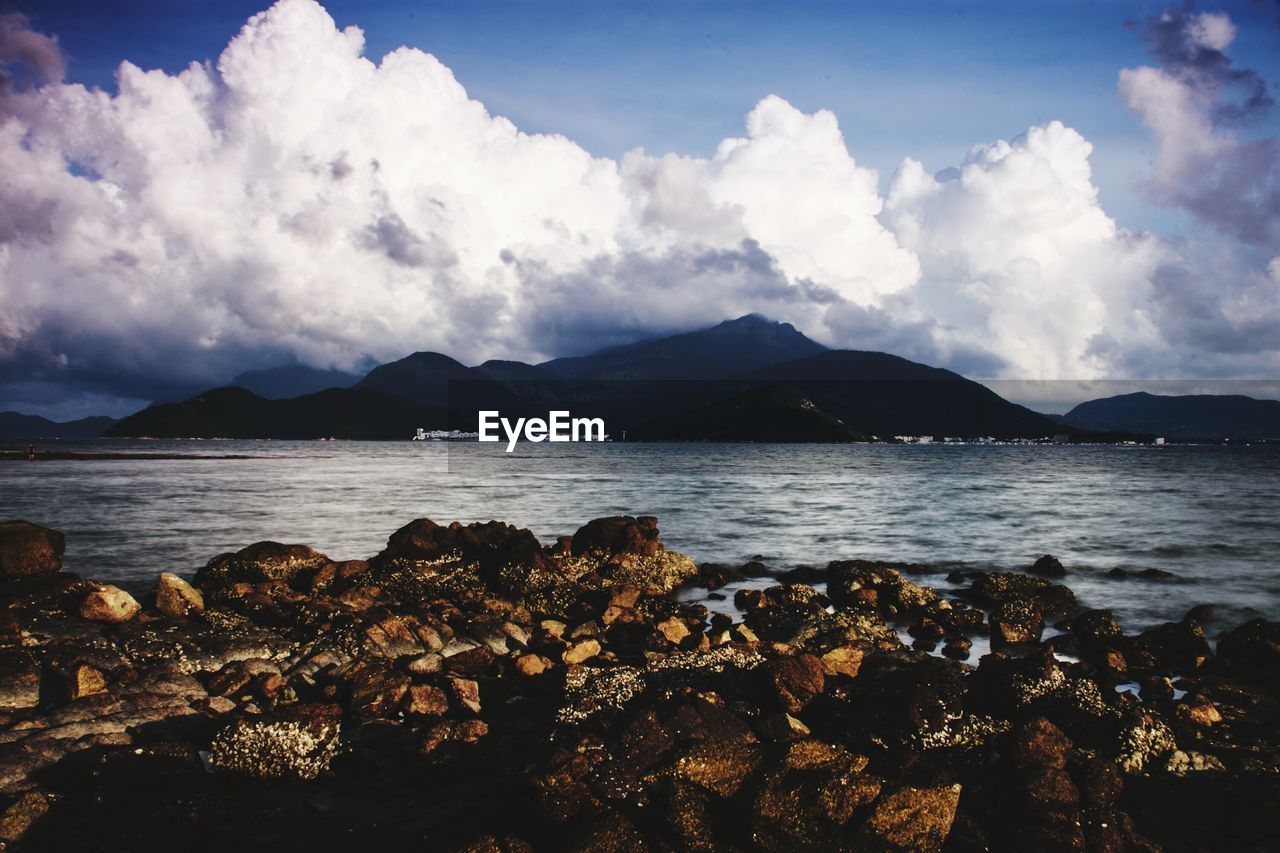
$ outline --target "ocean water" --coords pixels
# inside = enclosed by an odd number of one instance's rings
[[[441,522],[499,519],[532,530],[546,543],[597,516],[656,514],[665,544],[702,562],[739,563],[759,554],[775,572],[849,557],[929,563],[938,571],[925,581],[947,589],[943,576],[952,569],[1016,570],[1049,552],[1068,567],[1067,582],[1087,606],[1112,608],[1127,630],[1178,618],[1195,604],[1215,604],[1217,632],[1253,616],[1280,617],[1280,447],[893,446],[889,445],[525,444],[509,455],[496,444],[413,442],[111,441],[44,444],[46,449],[183,455],[179,458],[0,461],[0,518],[26,518],[67,534],[66,569],[137,587],[164,570],[189,575],[212,556],[263,539],[307,543],[337,559],[368,557],[380,550],[391,532],[416,517]],[[1112,568],[1166,570],[1176,577],[1163,581],[1106,578]]]

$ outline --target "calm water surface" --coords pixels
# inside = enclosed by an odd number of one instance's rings
[[[1066,581],[1088,606],[1111,607],[1129,629],[1178,617],[1196,603],[1217,604],[1221,627],[1258,614],[1280,619],[1280,448],[720,445],[523,445],[511,455],[495,445],[391,442],[142,441],[60,442],[56,449],[191,454],[185,459],[0,462],[0,518],[25,518],[67,533],[66,568],[94,577],[147,583],[164,569],[189,574],[213,555],[263,539],[308,543],[337,559],[372,556],[396,528],[419,516],[443,522],[498,519],[531,529],[546,542],[599,515],[656,514],[666,544],[701,561],[738,563],[760,553],[773,570],[855,556],[932,563],[942,575],[953,568],[1016,570],[1047,552],[1059,557],[1071,572]],[[1115,567],[1133,571],[1156,567],[1176,574],[1173,581],[1104,578]]]

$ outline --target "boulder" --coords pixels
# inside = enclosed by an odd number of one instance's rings
[[[141,609],[139,603],[127,592],[113,585],[103,584],[90,591],[82,600],[79,606],[79,616],[87,620],[110,623],[123,623],[133,618]]]
[[[991,643],[994,650],[1010,645],[1039,642],[1044,626],[1043,616],[1039,607],[1034,601],[1023,599],[1012,599],[999,604],[989,617]]]
[[[65,539],[62,533],[22,520],[0,522],[0,577],[16,577],[57,572],[61,570],[65,544]]]
[[[257,779],[280,780],[311,780],[326,772],[339,747],[340,711],[336,706],[299,706],[280,718],[237,719],[217,733],[210,747],[209,764],[216,771]]]
[[[283,544],[272,541],[262,541],[248,546],[236,552],[218,555],[196,573],[193,585],[206,593],[222,589],[238,583],[291,582],[304,572],[319,569],[330,561],[325,555],[304,544]]]
[[[810,654],[802,654],[794,657],[785,657],[767,662],[760,670],[765,678],[769,695],[783,711],[791,713],[799,712],[815,697],[824,692],[825,670],[822,660]]]
[[[935,787],[904,787],[882,795],[873,805],[871,814],[861,828],[858,840],[862,849],[887,849],[921,851],[940,851],[950,831],[960,798],[961,785],[954,784]]]
[[[1225,663],[1233,667],[1271,671],[1280,670],[1280,623],[1259,618],[1245,622],[1219,639],[1217,650],[1219,658]]]
[[[160,574],[153,594],[156,610],[165,615],[173,617],[182,617],[203,612],[205,606],[203,595],[189,583],[174,573],[165,572]]]
[[[1044,555],[1037,559],[1029,570],[1030,573],[1041,577],[1050,578],[1060,578],[1065,577],[1066,571],[1061,562],[1051,555]]]

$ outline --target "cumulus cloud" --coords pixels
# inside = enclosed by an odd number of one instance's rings
[[[55,42],[10,19],[5,57],[42,69],[39,83],[10,86],[0,117],[0,387],[36,381],[145,398],[224,381],[247,368],[292,361],[350,369],[432,348],[474,363],[489,357],[540,359],[697,327],[752,311],[789,321],[829,345],[886,350],[974,374],[1043,378],[1101,376],[1158,363],[1166,373],[1198,369],[1178,348],[1201,347],[1220,369],[1277,364],[1263,307],[1278,282],[1234,257],[1241,276],[1229,294],[1203,292],[1218,312],[1180,310],[1179,288],[1195,290],[1198,265],[1221,260],[1118,227],[1099,205],[1085,138],[1056,122],[974,150],[960,167],[935,176],[908,158],[882,196],[877,173],[856,162],[833,113],[804,113],[779,97],[767,96],[747,114],[744,136],[723,141],[711,157],[655,156],[638,149],[617,160],[595,157],[563,136],[526,134],[470,97],[448,68],[427,52],[401,47],[375,62],[364,56],[361,30],[341,27],[313,0],[284,0],[250,20],[216,60],[169,74],[121,64],[114,95],[63,81]],[[1191,138],[1189,158],[1218,156],[1223,118],[1197,94],[1188,109],[1211,124],[1205,154]],[[1231,41],[1230,21],[1211,17],[1193,35],[1202,48],[1222,51]],[[1225,345],[1232,332],[1247,328],[1256,350]],[[1209,85],[1171,74],[1172,85],[1194,94]]]
[[[1119,89],[1123,102],[1151,128],[1159,148],[1149,186],[1155,198],[1181,207],[1225,233],[1270,251],[1280,250],[1280,139],[1272,137],[1253,138],[1243,134],[1239,127],[1269,110],[1274,102],[1265,82],[1255,71],[1236,67],[1227,52],[1238,31],[1226,13],[1198,12],[1186,8],[1168,10],[1145,24],[1146,43],[1160,67],[1145,66],[1121,71]]]

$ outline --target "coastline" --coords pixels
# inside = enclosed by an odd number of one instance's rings
[[[260,543],[211,559],[190,583],[166,573],[140,604],[121,589],[62,572],[62,536],[33,526],[0,525],[0,660],[5,675],[0,693],[0,838],[24,849],[135,849],[199,835],[203,843],[302,848],[350,831],[386,841],[428,840],[435,849],[643,849],[656,846],[755,849],[1190,849],[1233,845],[1260,849],[1277,836],[1276,797],[1280,795],[1280,626],[1257,618],[1227,633],[1213,650],[1200,627],[1201,611],[1128,637],[1104,610],[1081,613],[1057,562],[1045,557],[1032,573],[970,573],[959,604],[911,581],[911,566],[846,559],[734,595],[739,619],[673,597],[692,583],[714,591],[753,568],[701,565],[662,546],[655,518],[615,517],[595,520],[551,545],[501,523],[439,526],[422,518],[398,530],[371,559],[335,562],[306,546]],[[973,638],[988,638],[993,654],[957,661]]]

